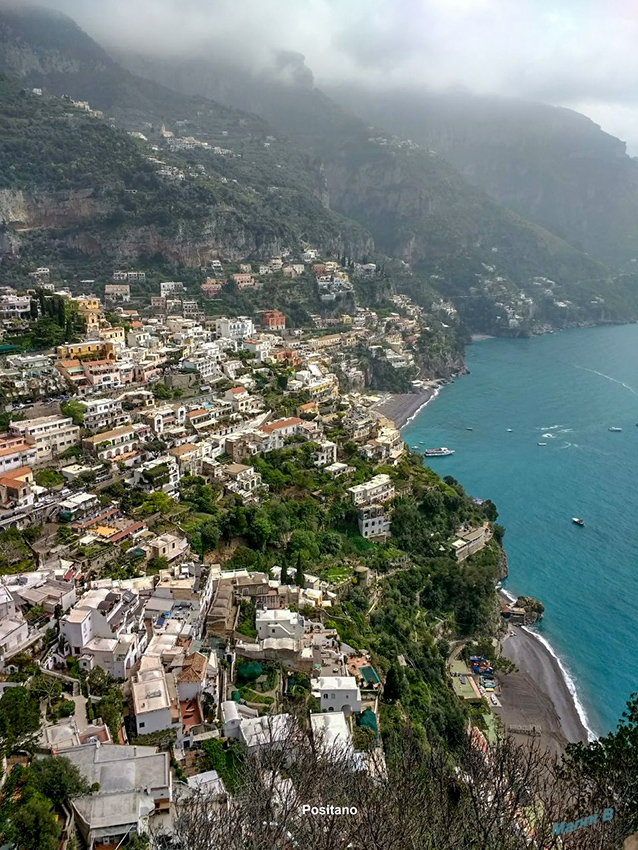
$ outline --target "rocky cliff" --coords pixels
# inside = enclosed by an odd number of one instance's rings
[[[638,160],[628,156],[624,142],[608,134],[587,117],[571,110],[509,98],[479,96],[463,93],[391,92],[371,94],[363,90],[340,90],[331,92],[339,101],[365,119],[377,123],[389,131],[404,135],[438,153],[458,168],[473,185],[487,192],[492,198],[570,242],[574,246],[611,267],[624,267],[638,256]]]

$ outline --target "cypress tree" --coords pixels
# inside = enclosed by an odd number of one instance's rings
[[[301,552],[298,552],[296,573],[295,580],[296,585],[301,588],[305,588],[305,582],[303,570]]]

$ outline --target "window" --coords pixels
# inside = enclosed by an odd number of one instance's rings
[[[332,693],[330,698],[334,700],[336,697],[337,696],[333,693]]]
[[[140,722],[138,725],[139,728],[143,728],[145,727],[145,723],[144,722]]]

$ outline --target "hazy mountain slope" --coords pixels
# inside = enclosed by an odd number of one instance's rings
[[[638,161],[628,156],[623,142],[604,132],[593,121],[571,110],[521,100],[460,94],[410,93],[395,91],[384,93],[334,89],[333,96],[364,119],[378,123],[397,133],[407,136],[437,152],[456,166],[473,184],[489,193],[494,199],[561,236],[606,264],[619,269],[638,256]]]
[[[469,328],[516,334],[548,325],[564,327],[576,323],[622,319],[636,316],[635,299],[625,286],[610,290],[607,270],[558,237],[513,213],[474,187],[445,160],[422,147],[376,129],[346,111],[313,86],[311,76],[296,53],[281,56],[274,72],[258,78],[217,68],[200,59],[175,65],[167,61],[138,68],[159,82],[144,80],[123,69],[68,18],[40,11],[0,12],[0,63],[28,87],[37,85],[47,93],[67,94],[105,112],[105,120],[89,119],[109,133],[108,119],[145,137],[134,143],[146,169],[150,158],[180,170],[182,180],[158,180],[158,162],[151,162],[153,187],[131,192],[130,173],[111,180],[84,173],[87,219],[68,218],[68,210],[79,206],[32,193],[27,200],[12,194],[0,203],[0,218],[23,225],[22,231],[54,224],[56,250],[118,256],[158,256],[197,266],[215,254],[258,257],[309,241],[328,254],[364,258],[375,251],[408,261],[416,272],[408,286],[415,298],[430,298],[431,286],[453,300]],[[167,82],[185,90],[185,96],[160,85]],[[211,94],[226,101],[223,106],[206,98]],[[38,243],[39,256],[51,241]],[[259,110],[259,117],[235,107]],[[51,149],[61,151],[64,136]],[[196,141],[183,149],[187,136]]]
[[[11,239],[5,240],[4,251],[11,253],[26,249],[35,232],[48,229],[51,243],[94,256],[107,253],[119,258],[157,254],[187,265],[199,265],[219,254],[232,257],[267,256],[284,246],[296,245],[301,233],[334,252],[361,254],[372,250],[372,240],[361,227],[324,208],[317,196],[296,186],[283,187],[276,193],[247,188],[222,175],[226,169],[232,171],[234,161],[208,154],[207,170],[199,171],[194,157],[165,153],[165,161],[181,168],[185,179],[172,181],[161,178],[149,156],[158,154],[145,144],[72,106],[68,101],[45,95],[39,98],[7,78],[0,78],[0,219]],[[39,239],[39,255],[44,262],[48,246]]]
[[[494,259],[493,247],[501,251],[499,267],[523,286],[529,274],[544,274],[574,281],[580,277],[601,277],[601,268],[560,239],[504,209],[474,187],[441,158],[372,127],[343,109],[313,85],[296,56],[289,57],[285,70],[297,72],[294,81],[285,83],[274,74],[257,76],[198,60],[153,60],[127,56],[121,58],[133,69],[188,93],[199,91],[230,105],[255,110],[272,125],[323,159],[332,206],[363,223],[372,233],[379,248],[410,262],[427,265],[468,252],[486,261]]]
[[[195,265],[211,255],[264,256],[305,239],[330,252],[361,258],[375,249],[371,238],[362,227],[325,207],[325,179],[318,160],[282,142],[265,142],[273,131],[261,118],[218,105],[202,97],[188,98],[126,72],[67,17],[42,10],[9,11],[0,7],[0,71],[10,74],[29,91],[33,85],[45,90],[44,98],[22,94],[7,79],[0,93],[0,185],[5,189],[0,200],[0,220],[20,226],[24,234],[34,228],[55,226],[63,231],[55,236],[79,249],[96,251],[107,246],[118,254],[159,253]],[[144,132],[149,142],[137,142],[101,121],[50,97],[49,92],[82,100],[116,119],[118,125]],[[190,152],[170,149],[170,133],[198,138],[210,145]],[[157,177],[158,166],[148,162],[151,156],[181,169],[185,180],[168,182]],[[65,228],[91,221],[91,234],[65,232]],[[4,239],[5,248],[15,249],[17,241]]]

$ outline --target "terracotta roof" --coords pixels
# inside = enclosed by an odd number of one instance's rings
[[[246,387],[240,386],[238,387],[234,387],[230,389],[230,392],[235,394],[247,392],[245,388]]]
[[[290,426],[303,423],[301,419],[294,417],[278,420],[262,427],[260,430],[265,433],[271,433],[277,430]]]
[[[28,466],[24,466],[19,468],[5,472],[2,476],[0,480],[5,481],[14,480],[14,481],[19,479],[23,476],[32,474],[32,469]]]
[[[194,418],[194,417],[209,413],[209,411],[203,408],[201,408],[196,410],[188,412],[187,414],[187,418]]]
[[[189,443],[185,443],[180,446],[173,448],[169,450],[169,454],[178,457],[182,455],[190,453],[198,448],[195,444]]]
[[[100,433],[92,437],[86,438],[86,442],[96,445],[100,443],[111,439],[115,437],[130,433],[134,435],[134,431],[132,426],[124,426],[112,430]]]
[[[35,447],[25,442],[8,447],[0,449],[0,456],[5,456],[25,451],[31,449],[34,451],[36,451]]]
[[[182,669],[176,680],[181,683],[195,683],[204,680],[208,660],[202,653],[195,652],[185,658],[183,662]]]

